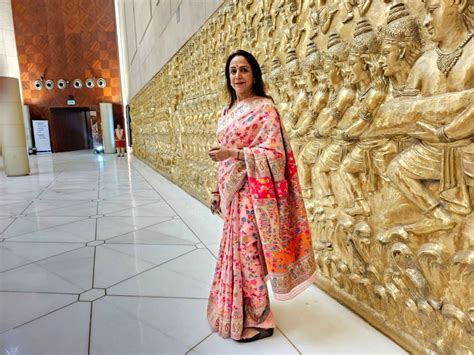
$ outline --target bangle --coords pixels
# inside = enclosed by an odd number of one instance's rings
[[[237,159],[240,160],[240,150],[237,150]]]
[[[445,128],[444,126],[440,127],[441,128],[436,129],[436,134],[440,141],[445,143],[450,141],[449,137],[446,135]]]

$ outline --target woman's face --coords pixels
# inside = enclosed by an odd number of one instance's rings
[[[237,97],[246,97],[251,96],[252,92],[252,87],[254,82],[254,78],[251,66],[245,57],[241,56],[235,56],[231,61],[229,67],[230,79],[232,88],[236,91]]]

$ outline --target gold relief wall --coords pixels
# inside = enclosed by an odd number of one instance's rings
[[[474,221],[472,209],[474,194],[474,41],[473,37],[474,5],[473,0],[272,0],[235,0],[226,2],[132,101],[132,125],[135,154],[206,204],[216,181],[216,166],[207,156],[206,151],[214,145],[216,122],[226,102],[224,95],[224,66],[227,55],[239,48],[251,51],[262,65],[268,90],[275,100],[298,160],[300,179],[312,228],[319,272],[318,285],[414,353],[469,354],[474,353]]]

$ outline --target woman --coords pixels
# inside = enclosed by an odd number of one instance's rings
[[[270,279],[275,298],[281,300],[291,299],[314,281],[315,265],[309,227],[299,185],[294,157],[281,124],[279,115],[270,97],[265,94],[261,70],[255,58],[248,52],[239,50],[229,56],[225,69],[226,80],[230,101],[218,122],[217,139],[219,146],[210,149],[208,153],[211,159],[219,162],[218,189],[213,194],[211,205],[212,212],[224,213],[224,229],[208,306],[208,319],[212,328],[223,337],[245,342],[261,339],[272,335],[275,324],[269,305],[269,298],[265,281]]]
[[[114,131],[115,144],[117,152],[117,157],[124,157],[125,147],[125,134],[123,129],[122,129],[120,124],[117,124],[116,128]]]

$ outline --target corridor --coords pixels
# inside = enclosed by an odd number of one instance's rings
[[[0,162],[0,355],[73,354],[384,354],[407,354],[404,350],[363,320],[314,286],[292,301],[272,303],[278,326],[273,337],[247,344],[222,339],[211,332],[206,319],[207,297],[214,270],[222,222],[220,218],[212,215],[208,208],[168,181],[136,158],[117,158],[113,155],[95,155],[88,151],[30,157],[31,175],[24,177],[6,178]]]

